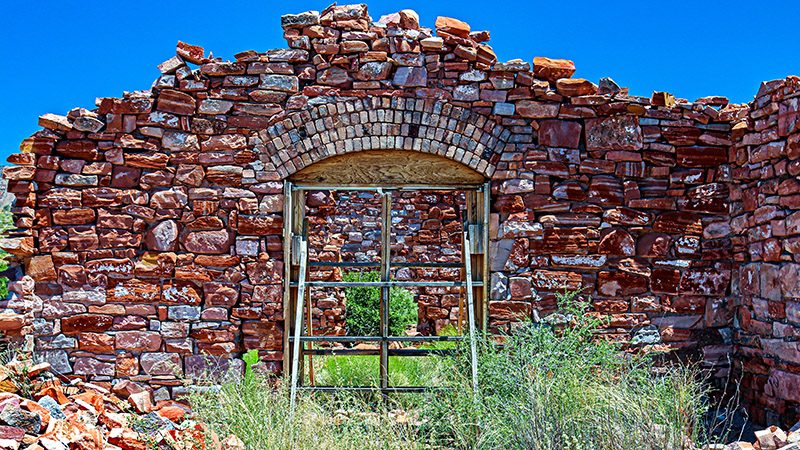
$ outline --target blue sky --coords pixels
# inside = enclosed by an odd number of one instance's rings
[[[736,102],[751,101],[761,81],[800,73],[800,36],[797,31],[800,3],[796,0],[725,1],[697,0],[638,1],[628,0],[607,1],[472,0],[374,0],[368,3],[372,18],[408,7],[419,12],[423,26],[432,26],[437,15],[447,15],[469,22],[474,30],[489,29],[492,33],[491,44],[501,60],[521,58],[530,62],[535,55],[573,59],[578,69],[575,76],[597,81],[601,76],[610,76],[637,95],[650,95],[653,90],[665,90],[688,99],[709,95],[724,95]],[[2,4],[3,20],[0,53],[5,61],[0,72],[0,159],[18,150],[19,142],[37,129],[37,116],[47,112],[64,114],[74,106],[93,108],[95,97],[118,96],[124,91],[146,89],[158,75],[156,65],[173,55],[177,39],[201,46],[226,59],[241,51],[251,49],[262,51],[284,46],[279,17],[283,14],[327,7],[329,1],[182,1],[160,0],[99,1],[7,0]]]

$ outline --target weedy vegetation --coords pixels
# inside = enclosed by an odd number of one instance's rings
[[[574,292],[560,296],[561,311],[552,323],[523,323],[501,339],[485,336],[479,339],[479,391],[471,391],[469,343],[459,344],[454,355],[424,362],[424,366],[395,368],[398,373],[408,369],[407,378],[427,384],[441,384],[449,389],[416,395],[394,397],[385,405],[379,397],[303,393],[294,414],[290,414],[285,383],[271,380],[251,369],[242,380],[223,383],[213,389],[197,389],[190,399],[198,418],[222,434],[235,433],[251,449],[526,449],[545,450],[568,449],[682,449],[690,442],[701,445],[710,438],[703,419],[709,408],[707,390],[700,372],[691,366],[659,367],[651,357],[623,352],[616,344],[596,338],[601,319],[586,313],[587,307]],[[354,361],[325,376],[358,384],[369,384],[375,380]],[[404,410],[399,421],[393,410]],[[377,365],[367,367],[377,373]]]

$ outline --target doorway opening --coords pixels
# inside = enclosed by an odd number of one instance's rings
[[[328,391],[379,391],[384,395],[401,392],[421,392],[435,387],[398,375],[396,368],[406,364],[400,361],[450,353],[453,344],[486,328],[488,309],[488,230],[489,184],[472,171],[466,181],[453,168],[454,162],[434,156],[436,162],[409,181],[412,167],[387,164],[387,156],[367,152],[345,165],[333,158],[326,168],[317,163],[285,182],[285,202],[284,365],[292,382],[292,398],[298,390]],[[371,383],[351,385],[324,376],[325,360],[338,357],[360,357],[376,370]],[[412,323],[402,322],[408,316],[409,300],[414,308]],[[394,152],[390,161],[411,156],[404,152]],[[477,362],[472,345],[474,384],[476,380]],[[440,171],[441,177],[427,177],[431,168]],[[434,178],[445,182],[434,184]]]

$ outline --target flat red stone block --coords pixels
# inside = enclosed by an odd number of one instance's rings
[[[462,21],[453,18],[441,16],[436,18],[435,27],[437,33],[445,33],[467,39],[470,37],[470,25]]]
[[[701,235],[703,230],[702,219],[700,215],[692,213],[682,212],[669,212],[658,215],[652,227],[654,231],[672,234],[690,234]]]
[[[199,64],[203,63],[205,59],[203,47],[197,46],[192,45],[181,41],[178,41],[176,52],[178,56],[179,56],[188,62],[195,64]]]
[[[643,138],[638,116],[628,115],[618,115],[605,118],[589,119],[586,122],[586,146],[588,150],[641,150],[643,143]]]
[[[282,234],[283,222],[282,217],[275,215],[261,215],[245,216],[243,215],[238,217],[238,225],[237,230],[240,235],[259,235]]]
[[[659,294],[676,294],[679,292],[681,277],[681,272],[675,269],[659,268],[653,268],[650,278],[650,288],[651,292]]]
[[[731,275],[729,270],[720,270],[708,268],[704,269],[694,269],[685,271],[681,279],[680,289],[681,293],[713,296],[724,295],[728,289]]]
[[[724,147],[678,147],[676,151],[678,164],[685,167],[715,167],[728,162],[728,150]]]
[[[80,314],[72,316],[65,317],[61,320],[62,330],[65,334],[72,334],[84,332],[104,332],[110,329],[113,324],[113,316],[94,314]]]
[[[168,112],[180,115],[187,115],[194,114],[196,106],[196,101],[191,95],[175,90],[165,90],[160,93],[157,105],[157,109],[160,111]]]
[[[545,120],[540,123],[540,127],[538,131],[538,140],[540,145],[544,146],[555,147],[578,148],[581,139],[582,125],[577,122],[558,120]]]
[[[553,82],[562,78],[568,78],[572,76],[576,69],[573,61],[564,59],[553,59],[545,57],[535,57],[533,61],[533,70],[535,78],[544,79]]]
[[[613,297],[640,294],[647,291],[647,278],[624,272],[613,272],[603,271],[598,274],[598,293],[602,296]]]

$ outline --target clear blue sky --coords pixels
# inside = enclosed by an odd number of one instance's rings
[[[650,95],[653,90],[666,90],[689,100],[708,95],[724,95],[736,102],[751,101],[761,81],[800,73],[800,0],[721,1],[703,0],[636,1],[632,0],[585,1],[495,0],[374,0],[368,3],[372,18],[408,7],[419,12],[423,25],[432,27],[437,15],[446,15],[468,21],[474,30],[489,29],[492,34],[491,44],[501,60],[542,56],[573,59],[578,69],[576,76],[596,81],[603,76],[610,76],[637,95]],[[243,50],[253,49],[261,51],[284,46],[279,17],[283,14],[327,7],[328,1],[224,1],[116,0],[106,1],[5,0],[2,7],[3,18],[0,54],[5,61],[0,72],[0,157],[3,163],[9,154],[17,151],[19,142],[37,129],[37,116],[47,112],[64,114],[74,106],[93,108],[95,97],[118,96],[125,90],[147,89],[158,74],[156,65],[173,55],[177,39],[201,46],[226,59]]]

